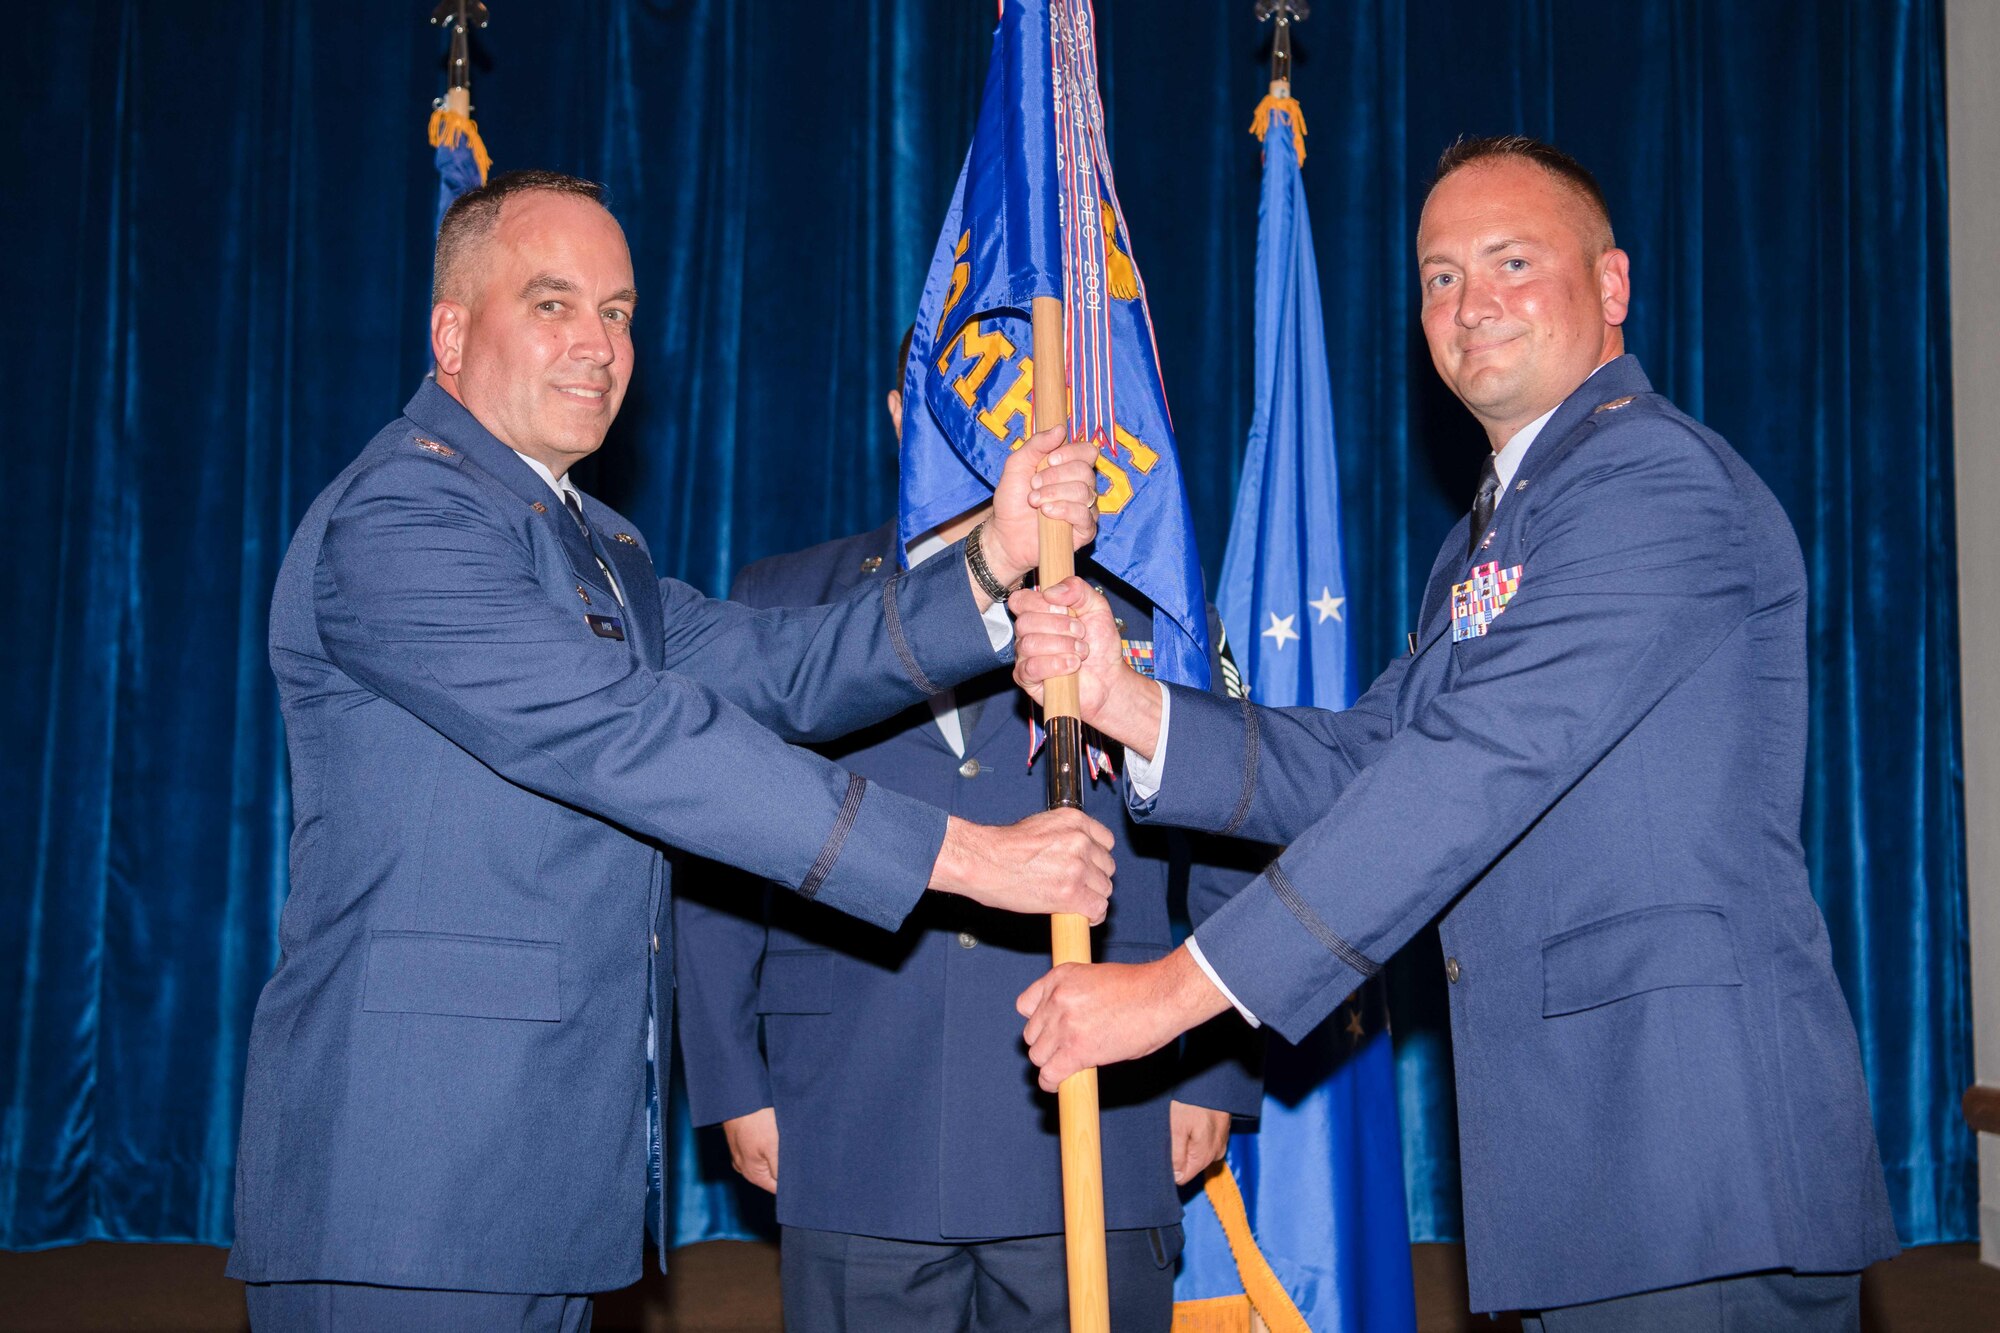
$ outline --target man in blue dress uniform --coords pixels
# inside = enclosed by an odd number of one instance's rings
[[[637,1279],[643,1242],[650,1040],[670,1029],[671,937],[662,843],[742,866],[830,909],[893,929],[931,889],[1004,911],[1105,913],[1112,837],[1080,812],[1038,815],[1006,829],[979,828],[799,748],[895,713],[1002,660],[1011,630],[992,598],[1034,563],[1040,513],[1095,531],[1091,461],[1040,437],[1008,465],[991,522],[933,563],[810,611],[751,611],[657,577],[632,525],[570,483],[568,468],[601,445],[631,375],[635,284],[623,234],[591,184],[547,173],[513,173],[459,198],[440,228],[431,334],[437,374],[308,509],[278,576],[269,635],[289,743],[296,821],[279,964],[257,1003],[247,1067],[230,1274],[245,1281],[257,1329],[577,1329],[589,1323],[589,1294]]]
[[[1049,1086],[1074,1068],[1136,1056],[1230,1005],[1292,1037],[1309,1030],[1431,918],[1439,918],[1452,1019],[1471,1303],[1476,1310],[1527,1309],[1527,1327],[1552,1330],[1858,1330],[1859,1269],[1897,1250],[1856,1042],[1798,836],[1807,726],[1805,568],[1780,505],[1726,443],[1655,392],[1621,340],[1630,282],[1600,191],[1586,170],[1546,144],[1508,138],[1462,142],[1444,156],[1417,234],[1424,328],[1438,371],[1485,428],[1492,448],[1471,516],[1452,531],[1436,561],[1410,647],[1347,712],[1260,709],[1157,686],[1121,670],[1107,608],[1078,583],[1016,598],[1020,679],[1030,686],[1085,659],[1084,718],[1129,747],[1128,798],[1139,817],[1288,845],[1267,871],[1158,964],[1060,968],[1021,997],[1032,1054]],[[1083,607],[1080,628],[1049,607]]]
[[[940,895],[928,898],[892,933],[775,891],[764,912],[742,883],[712,874],[699,890],[684,882],[676,900],[680,1039],[690,1107],[696,1124],[722,1123],[738,1170],[777,1197],[786,1326],[795,1333],[1021,1333],[1068,1326],[1059,1142],[1051,1098],[1035,1089],[1012,1003],[1048,967],[1048,925]],[[1112,1327],[1137,1333],[1170,1327],[1181,1210],[1177,1189],[1224,1152],[1232,1116],[1255,1117],[1261,1099],[1249,1028],[1232,1014],[1211,1021],[1181,1048],[1103,1074],[1101,1121]],[[870,780],[982,823],[1016,820],[1046,804],[1046,772],[1029,764],[1029,706],[1003,669],[932,697],[821,752]],[[1184,886],[1191,919],[1204,920],[1248,875],[1190,861],[1186,836],[1132,825],[1112,776],[1086,786],[1084,807],[1114,833],[1118,894],[1093,950],[1098,958],[1156,960],[1174,947],[1168,899]],[[807,606],[845,598],[901,568],[895,523],[874,531],[754,563],[739,573],[731,598],[756,607]],[[1117,631],[1130,660],[1151,665],[1151,607],[1107,581]],[[986,506],[913,543],[910,563],[922,569],[991,513]],[[887,404],[899,432],[903,402],[897,388]]]

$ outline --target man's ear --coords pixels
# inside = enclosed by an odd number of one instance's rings
[[[893,389],[887,392],[885,404],[892,421],[892,426],[896,438],[900,440],[902,428],[904,405],[901,389]]]
[[[469,312],[462,304],[450,301],[443,301],[434,305],[431,315],[431,349],[438,372],[443,375],[456,376],[462,368],[464,341]]]
[[[1625,251],[1614,247],[1601,256],[1597,264],[1601,307],[1606,325],[1621,326],[1628,314],[1630,301],[1629,256]]]

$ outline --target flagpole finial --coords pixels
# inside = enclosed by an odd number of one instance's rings
[[[469,28],[486,28],[490,20],[489,7],[481,0],[442,0],[431,13],[429,21],[433,27],[451,30],[450,67],[446,93],[435,105],[459,115],[469,115],[471,110],[470,93]]]
[[[1271,79],[1273,94],[1279,96],[1287,95],[1291,70],[1291,25],[1309,18],[1310,6],[1308,0],[1256,0],[1255,13],[1260,22],[1276,20],[1272,46],[1272,66]]]
[[[1255,110],[1250,131],[1263,143],[1274,113],[1283,112],[1290,129],[1296,161],[1302,165],[1305,159],[1305,126],[1302,110],[1290,90],[1292,25],[1309,17],[1308,0],[1257,0],[1255,12],[1260,22],[1276,20],[1272,43],[1272,73],[1268,91]]]

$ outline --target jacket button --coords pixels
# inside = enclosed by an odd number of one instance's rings
[[[958,770],[961,776],[967,778],[976,777],[981,770],[981,766],[977,758],[968,758],[961,765]]]
[[[660,946],[658,934],[654,933],[651,938],[651,949],[654,954],[658,954]]]
[[[975,936],[969,932],[960,932],[957,937],[958,944],[963,948],[968,949],[975,948],[978,942]]]
[[[1454,957],[1448,957],[1445,961],[1445,974],[1449,983],[1456,983],[1460,980],[1461,970],[1459,961]]]

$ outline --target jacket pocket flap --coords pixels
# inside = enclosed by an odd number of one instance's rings
[[[831,1012],[832,958],[828,953],[816,952],[779,952],[768,954],[763,960],[756,1012],[766,1014],[821,1014]]]
[[[1742,983],[1726,916],[1720,908],[1706,905],[1670,905],[1625,912],[1548,938],[1542,946],[1545,991],[1543,1017],[1550,1017],[1582,1011],[1651,990],[1689,986],[1734,986]]]
[[[371,938],[363,1002],[363,1010],[554,1022],[560,1020],[559,946],[553,942],[414,931],[375,931]]]

